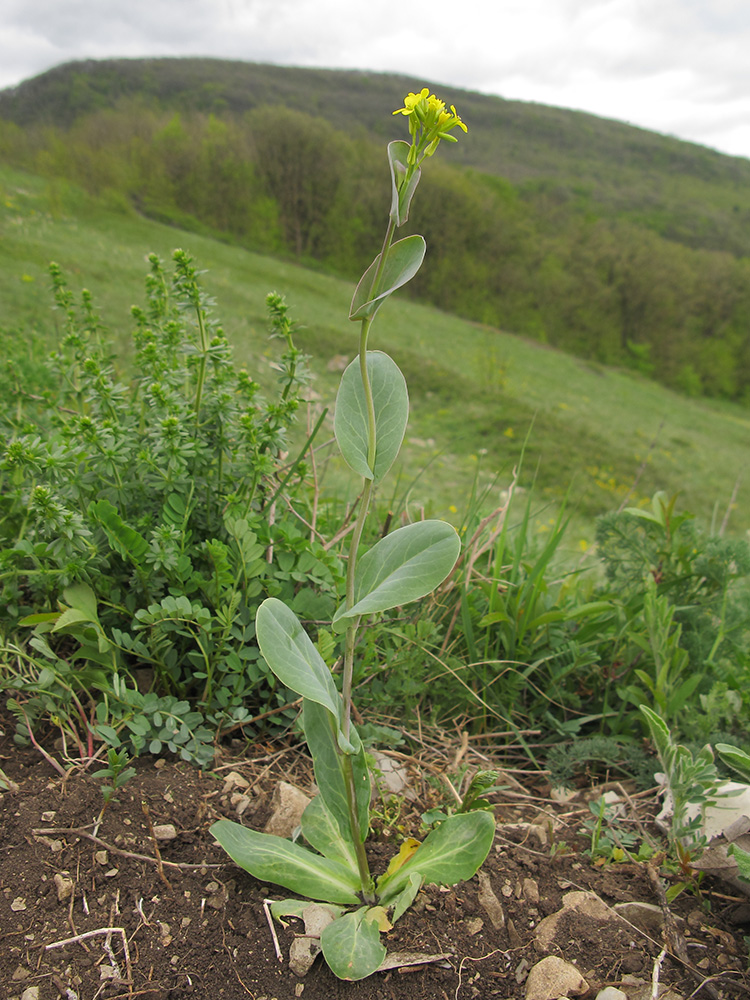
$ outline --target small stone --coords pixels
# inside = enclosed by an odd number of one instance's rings
[[[15,912],[25,911],[27,909],[27,905],[25,899],[21,897],[17,897],[10,903],[10,909]]]
[[[289,967],[296,974],[300,976],[306,975],[314,962],[321,949],[320,944],[318,939],[304,936],[300,936],[295,938],[290,948],[290,953]]]
[[[380,772],[378,784],[384,786],[387,791],[392,794],[400,794],[406,787],[408,783],[408,773],[405,767],[394,761],[385,754],[375,751],[374,755],[377,767]]]
[[[224,777],[223,793],[227,793],[234,789],[247,789],[250,783],[243,775],[236,771],[231,771]]]
[[[542,951],[550,951],[561,923],[567,912],[571,912],[580,917],[586,917],[601,923],[618,923],[623,926],[621,918],[594,893],[587,891],[571,891],[564,896],[561,909],[540,921],[536,928],[535,935],[535,946]]]
[[[56,887],[58,902],[63,903],[70,899],[73,893],[74,882],[71,878],[58,872],[54,877],[54,883]]]
[[[615,904],[613,908],[616,913],[643,932],[658,938],[662,933],[664,926],[664,915],[661,907],[653,904],[635,901],[629,901]],[[684,929],[685,923],[683,918],[675,916],[676,923]]]
[[[110,878],[114,878],[119,874],[119,870],[116,868],[112,868],[104,873],[105,877]]]
[[[539,886],[535,879],[527,877],[523,879],[522,888],[522,894],[525,900],[532,905],[538,904],[540,900]]]
[[[305,987],[305,984],[301,983],[297,983],[295,986],[295,997],[301,997]]]
[[[106,850],[101,850],[96,852],[94,856],[97,863],[103,866],[108,865],[108,854]]]
[[[21,1000],[39,1000],[39,986],[36,985],[28,987],[21,995]]]
[[[305,936],[316,938],[320,937],[324,929],[335,919],[333,914],[329,908],[321,904],[316,903],[312,903],[306,907],[302,913],[302,918],[304,922]]]
[[[60,853],[63,849],[62,841],[41,835],[36,835],[34,838],[37,842],[49,848],[54,853]]]
[[[28,978],[32,975],[32,971],[22,965],[19,965],[12,974],[11,979],[15,982],[19,982]]]
[[[114,967],[110,965],[104,964],[99,967],[100,981],[120,979]]]
[[[469,936],[474,936],[482,930],[484,926],[484,921],[480,918],[472,918],[466,921],[465,927]]]
[[[505,915],[502,905],[495,894],[492,888],[489,875],[481,869],[478,875],[480,886],[480,890],[478,894],[478,901],[489,917],[494,928],[499,930],[504,928],[505,924]]]
[[[264,828],[264,832],[285,838],[291,837],[295,829],[300,825],[302,814],[309,803],[311,799],[297,787],[281,780],[275,787],[271,804],[273,812]]]
[[[245,813],[251,804],[251,800],[249,796],[243,793],[235,792],[230,797],[230,803],[235,810],[236,814],[240,817]]]
[[[536,823],[520,822],[518,823],[509,823],[501,825],[498,829],[501,834],[511,840],[517,843],[533,842],[537,846],[543,848],[548,846],[548,832],[546,826]]]
[[[547,956],[531,968],[526,983],[526,1000],[560,1000],[560,998],[579,996],[587,992],[590,987],[576,967],[556,956]]]
[[[217,891],[210,895],[207,900],[207,904],[212,908],[218,910],[222,909],[226,905],[229,895],[227,888],[223,885],[218,887]]]
[[[594,1000],[628,1000],[627,994],[613,986],[608,986],[600,991]]]
[[[56,816],[56,812],[52,810],[48,810],[41,814],[41,818],[42,822],[47,823],[53,822]]]
[[[175,839],[177,836],[177,831],[173,824],[160,824],[154,826],[153,829],[154,835],[157,840],[168,841]]]

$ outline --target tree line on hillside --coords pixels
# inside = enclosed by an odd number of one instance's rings
[[[403,233],[422,232],[430,248],[430,266],[416,276],[410,293],[449,312],[534,338],[596,362],[629,366],[689,394],[750,400],[750,260],[717,250],[697,249],[669,240],[624,215],[604,215],[575,200],[567,189],[543,180],[519,185],[476,170],[428,161],[421,186],[422,195]],[[259,107],[240,116],[161,113],[134,101],[77,119],[67,130],[47,125],[22,127],[0,120],[0,157],[8,164],[50,177],[64,178],[114,202],[113,193],[144,214],[190,229],[198,227],[254,250],[313,262],[352,280],[365,268],[381,233],[383,205],[389,200],[388,168],[380,145],[365,135],[340,132],[323,119],[282,107]]]

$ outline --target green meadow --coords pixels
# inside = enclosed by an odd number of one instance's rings
[[[729,403],[687,399],[640,376],[578,359],[517,336],[396,297],[384,319],[375,326],[374,343],[396,357],[409,382],[412,412],[401,467],[422,470],[416,478],[400,475],[395,499],[437,516],[459,520],[474,486],[488,490],[485,505],[497,504],[523,455],[519,484],[534,491],[541,528],[566,496],[581,549],[592,540],[591,519],[622,504],[644,503],[657,489],[680,494],[680,508],[692,510],[704,525],[721,523],[731,502],[730,530],[736,534],[750,529],[750,514],[743,489],[750,425],[747,409]],[[206,272],[204,282],[238,358],[262,384],[270,381],[265,296],[272,289],[284,295],[300,327],[299,340],[315,371],[314,405],[332,408],[341,366],[356,350],[357,328],[347,320],[352,284],[281,259],[259,255],[192,232],[188,233],[142,218],[121,204],[94,199],[68,184],[4,170],[0,173],[0,246],[2,330],[5,354],[39,359],[55,339],[57,327],[46,268],[52,259],[61,265],[72,287],[91,290],[122,370],[126,372],[131,350],[130,306],[139,301],[148,252],[167,258],[176,246],[187,248]],[[343,473],[332,471],[337,490]]]

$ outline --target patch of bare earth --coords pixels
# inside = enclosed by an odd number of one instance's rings
[[[551,802],[541,778],[508,775],[508,791],[496,794],[497,833],[494,847],[477,877],[450,890],[427,887],[387,937],[387,950],[443,957],[428,963],[391,969],[354,984],[338,981],[318,958],[304,978],[289,970],[289,948],[302,925],[276,926],[279,960],[263,901],[290,895],[237,869],[207,833],[213,820],[226,816],[261,830],[269,816],[271,794],[280,777],[310,792],[311,769],[301,750],[280,744],[248,746],[239,756],[220,759],[212,773],[202,773],[187,764],[144,757],[136,763],[137,775],[126,784],[95,827],[103,802],[98,782],[79,768],[63,780],[35,750],[14,747],[11,720],[1,717],[0,765],[15,786],[0,794],[0,996],[6,1000],[110,1000],[141,997],[306,1000],[465,1000],[494,997],[523,1000],[534,995],[530,972],[546,958],[561,958],[581,975],[577,995],[595,997],[606,985],[618,988],[628,997],[652,997],[655,977],[662,992],[672,986],[680,997],[750,997],[748,958],[742,937],[750,933],[750,905],[721,883],[704,883],[702,900],[684,892],[670,907],[675,919],[664,922],[653,882],[644,865],[618,864],[596,867],[582,852],[583,819],[590,814],[581,797],[565,805]],[[401,836],[417,833],[420,811],[438,803],[434,784],[423,779],[447,766],[455,748],[408,760],[411,796],[399,821],[402,830],[372,843],[373,870],[382,870]],[[656,800],[626,796],[626,822],[650,831]],[[618,905],[630,901],[650,903],[650,926],[626,922]]]

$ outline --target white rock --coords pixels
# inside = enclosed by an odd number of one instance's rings
[[[628,1000],[627,994],[615,987],[609,986],[600,991],[596,996],[596,1000]]]
[[[305,936],[310,937],[319,938],[326,926],[333,922],[335,917],[330,908],[322,904],[316,903],[312,903],[303,910],[302,917],[305,928]]]
[[[70,899],[73,892],[73,888],[74,884],[72,879],[66,875],[57,872],[54,877],[54,883],[56,887],[58,902],[63,903]]]
[[[231,771],[224,777],[223,794],[236,789],[244,790],[248,788],[250,783],[243,775],[236,771]]]
[[[299,936],[294,939],[290,948],[290,955],[289,966],[293,972],[300,976],[304,976],[310,969],[321,949],[319,939],[303,936]]]
[[[548,956],[533,966],[529,973],[526,983],[526,1000],[560,1000],[560,998],[579,996],[587,992],[589,988],[588,984],[576,967],[556,956]]]
[[[381,773],[378,780],[378,784],[384,785],[388,792],[392,794],[399,794],[405,789],[408,783],[408,772],[404,766],[394,761],[386,755],[376,750],[373,755],[375,759],[377,767]]]
[[[311,799],[295,786],[281,780],[274,790],[271,805],[273,812],[265,826],[264,832],[286,838],[290,838],[300,823],[302,814],[309,803]]]
[[[163,841],[169,841],[175,839],[177,836],[177,831],[173,824],[161,824],[153,826],[154,837],[158,840]]]
[[[39,992],[39,986],[35,985],[29,987],[25,989],[21,996],[21,1000],[39,1000],[40,993]]]

